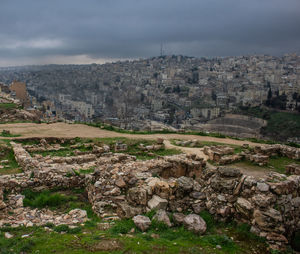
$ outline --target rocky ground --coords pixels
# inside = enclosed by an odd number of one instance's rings
[[[248,143],[239,149],[224,145],[206,144],[200,149],[174,145],[161,139],[151,140],[136,140],[121,138],[89,139],[45,138],[24,139],[24,135],[13,142],[7,141],[2,145],[14,152],[15,161],[22,172],[17,174],[5,174],[0,177],[0,226],[1,233],[0,247],[8,253],[30,252],[49,253],[48,247],[43,249],[43,243],[47,235],[49,244],[58,253],[121,252],[126,250],[130,253],[147,253],[155,251],[162,253],[269,253],[271,248],[277,251],[282,251],[290,246],[297,248],[300,210],[299,200],[300,180],[298,173],[299,149],[276,145],[258,145]],[[295,166],[287,168],[287,174],[271,172],[262,178],[257,178],[229,166],[218,166],[224,156],[242,156],[250,161],[252,157],[263,159],[262,164],[273,155],[285,157],[293,161]],[[172,146],[180,148],[187,154],[179,154]],[[63,251],[63,241],[68,247],[68,252]],[[250,162],[260,164],[261,160]],[[20,241],[20,248],[14,245]],[[207,163],[207,159],[211,159],[212,163]],[[80,196],[75,190],[80,190]],[[238,140],[234,145],[240,144]],[[53,245],[56,240],[57,246]]]

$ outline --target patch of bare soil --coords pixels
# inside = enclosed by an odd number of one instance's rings
[[[218,138],[206,136],[191,135],[175,134],[151,134],[147,135],[137,134],[127,134],[114,132],[100,129],[100,128],[93,127],[82,124],[75,124],[57,123],[49,124],[41,123],[43,124],[27,123],[17,123],[13,124],[0,124],[0,133],[3,129],[8,130],[13,134],[19,134],[22,136],[19,138],[42,137],[62,137],[69,138],[80,137],[93,138],[97,137],[101,138],[110,137],[120,137],[137,138],[152,139],[161,138],[169,140],[174,139],[190,140],[195,139],[201,141],[212,141],[221,143],[238,145],[247,144],[251,146],[258,145],[252,142],[246,141],[237,140],[228,138]]]
[[[253,165],[248,165],[247,163],[243,162],[239,162],[231,165],[229,166],[231,167],[239,169],[243,174],[255,177],[256,178],[266,177],[269,172],[271,172],[271,170],[270,169],[266,167],[262,167]]]

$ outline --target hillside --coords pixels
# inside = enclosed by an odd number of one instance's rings
[[[233,113],[240,107],[260,107],[266,104],[277,110],[297,112],[300,98],[299,75],[297,67],[300,61],[299,55],[287,55],[282,57],[264,56],[249,56],[218,58],[196,58],[181,56],[164,56],[138,60],[103,64],[79,65],[54,65],[0,68],[0,80],[6,83],[16,80],[26,82],[29,93],[38,99],[39,103],[45,103],[45,111],[50,115],[56,114],[55,117],[82,122],[99,121],[130,130],[152,130],[151,121],[159,122],[164,126],[171,126],[171,128],[201,131],[215,131],[229,133],[236,136],[248,136],[263,137],[266,133],[259,133],[256,120],[252,121],[245,127],[246,121],[240,121],[239,125],[226,123],[226,128],[212,128],[212,124],[228,121],[225,115]],[[288,137],[290,132],[286,132],[280,139]],[[272,138],[279,137],[275,132]]]

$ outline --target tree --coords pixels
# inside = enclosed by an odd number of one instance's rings
[[[217,97],[217,96],[214,90],[212,90],[211,94],[212,100],[216,101]]]
[[[270,87],[269,89],[267,98],[269,101],[272,97],[272,91]]]
[[[298,97],[298,93],[296,92],[293,93],[293,98],[292,96],[293,100],[297,101]]]

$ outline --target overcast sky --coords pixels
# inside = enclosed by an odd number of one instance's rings
[[[177,54],[200,57],[205,56],[229,56],[253,54],[260,54],[281,55],[285,53],[300,52],[300,0],[0,0],[0,66],[55,63],[100,63],[122,59],[142,58],[160,55],[160,44],[163,43],[164,54]]]

